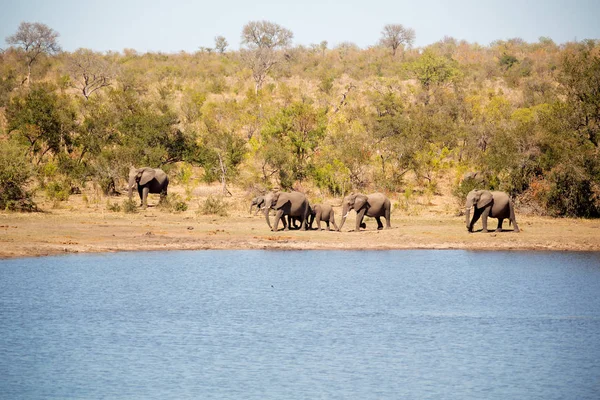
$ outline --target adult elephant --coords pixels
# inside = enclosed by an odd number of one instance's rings
[[[378,230],[384,229],[381,219],[383,216],[386,220],[386,229],[391,228],[390,218],[391,210],[391,202],[383,193],[377,193],[366,195],[359,193],[352,193],[344,198],[343,203],[342,220],[338,231],[341,231],[349,212],[354,209],[357,213],[356,224],[356,231],[359,231],[361,227],[366,229],[366,224],[363,223],[364,216],[373,217],[377,220]]]
[[[146,207],[148,193],[160,193],[160,200],[162,201],[167,195],[167,190],[169,182],[169,178],[163,170],[148,167],[138,168],[131,167],[129,174],[128,188],[129,200],[131,200],[133,187],[136,186],[141,200],[141,206]]]
[[[312,206],[309,212],[309,219],[308,224],[311,230],[312,229],[312,225],[315,220],[317,221],[317,228],[320,232],[321,228],[321,221],[326,222],[326,228],[329,232],[330,228],[330,222],[337,231],[339,227],[335,224],[334,211],[331,205],[325,204],[317,204]]]
[[[300,192],[292,191],[294,192],[270,192],[265,197],[265,217],[270,230],[277,231],[279,220],[287,216],[290,221],[287,225],[285,219],[283,219],[284,230],[289,230],[291,223],[291,217],[298,217],[302,221],[301,226],[301,230],[306,230],[306,220],[308,216],[309,208],[309,203],[305,195]],[[276,213],[275,218],[274,225],[271,226],[269,215],[269,209],[274,209]]]
[[[482,232],[488,232],[487,225],[487,221],[488,217],[494,218],[498,218],[498,225],[496,231],[502,231],[503,219],[509,219],[509,223],[512,223],[515,232],[520,232],[515,218],[514,207],[507,193],[497,191],[477,190],[473,190],[467,194],[466,205],[466,224],[469,232],[473,232],[473,226],[481,216],[483,228]],[[471,209],[473,209],[473,215],[471,219]]]

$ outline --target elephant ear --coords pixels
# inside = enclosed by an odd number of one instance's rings
[[[367,198],[367,196],[360,194],[358,196],[357,194],[354,204],[354,208],[357,212],[364,207],[368,207]]]
[[[275,209],[279,209],[283,207],[284,205],[290,201],[289,198],[286,197],[282,197],[278,195],[277,196],[274,200],[275,205],[274,207]]]
[[[487,191],[483,191],[477,203],[477,208],[481,209],[489,205],[493,200],[493,196],[491,192]]]
[[[155,178],[156,173],[154,169],[148,168],[143,171],[139,182],[139,185],[144,185],[148,184],[151,180]]]

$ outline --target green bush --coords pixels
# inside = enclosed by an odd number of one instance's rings
[[[138,212],[137,203],[133,200],[127,199],[123,201],[122,208],[123,212],[127,214],[136,213]]]
[[[594,183],[585,170],[579,167],[572,165],[563,165],[556,168],[549,173],[547,180],[549,187],[545,197],[546,203],[546,209],[553,215],[558,216],[581,217],[596,217],[600,216],[600,208],[595,196]]]
[[[55,201],[67,201],[71,193],[71,186],[65,181],[54,181],[46,185],[45,191],[48,199]]]
[[[25,149],[15,143],[9,142],[2,142],[0,145],[0,209],[4,209],[18,211],[32,211],[36,210],[36,206],[31,199],[31,194],[26,190],[26,186],[33,175],[33,170],[25,155]]]

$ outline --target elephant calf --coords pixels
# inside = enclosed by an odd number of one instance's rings
[[[169,182],[169,179],[165,172],[160,169],[148,168],[150,167],[137,168],[131,167],[129,174],[128,186],[129,200],[131,200],[133,187],[136,186],[138,191],[141,202],[141,206],[146,207],[148,193],[160,193],[161,201],[167,196],[167,190]]]
[[[252,207],[255,206],[257,207],[256,211],[254,215],[257,215],[265,206],[265,197],[263,196],[257,196],[252,199],[249,212],[251,213],[252,211]]]
[[[330,228],[330,223],[333,224],[334,229],[337,231],[338,227],[335,222],[334,211],[331,205],[325,204],[317,204],[312,206],[309,212],[309,219],[308,224],[311,230],[312,229],[312,225],[315,220],[317,221],[317,228],[320,232],[321,228],[321,221],[324,221],[326,224],[326,228],[329,232]]]
[[[515,233],[519,231],[514,212],[514,206],[507,193],[502,192],[482,190],[473,190],[467,194],[466,207],[466,222],[468,231],[473,233],[473,226],[481,216],[483,228],[481,232],[488,232],[487,225],[487,217],[498,218],[498,226],[496,231],[502,231],[503,219],[509,219],[509,223],[512,223]],[[472,208],[473,214],[472,220],[470,214]]]

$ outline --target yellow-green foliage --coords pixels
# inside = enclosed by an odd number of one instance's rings
[[[184,184],[189,201],[191,183],[200,180],[232,185],[291,188],[313,185],[337,197],[354,190],[405,193],[407,186],[432,196],[441,192],[440,180],[470,171],[482,173],[486,182],[454,183],[453,192],[459,198],[470,185],[484,184],[534,202],[549,215],[600,216],[600,91],[600,43],[593,39],[559,46],[546,37],[532,44],[517,39],[495,41],[489,47],[447,38],[424,48],[392,48],[379,46],[362,49],[348,42],[329,49],[327,43],[276,50],[269,71],[258,71],[256,46],[246,42],[244,51],[161,54],[126,50],[121,53],[96,54],[84,50],[45,57],[46,67],[33,69],[30,85],[19,86],[25,75],[22,50],[9,47],[0,58],[0,108],[5,136],[19,143],[26,163],[38,172],[39,184],[48,184],[47,195],[54,199],[69,197],[62,181],[82,187],[91,181],[107,193],[120,192],[130,165],[160,167],[172,174],[173,184]],[[84,54],[94,60],[94,74],[104,76],[110,85],[92,91],[76,85],[85,71],[69,67]],[[219,199],[210,199],[208,209],[218,208]]]

